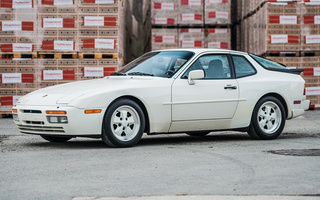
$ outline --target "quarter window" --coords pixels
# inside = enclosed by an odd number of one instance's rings
[[[234,55],[232,56],[235,68],[236,74],[236,78],[239,78],[248,76],[252,75],[256,73],[256,71],[250,63],[245,57],[241,56],[236,56]]]

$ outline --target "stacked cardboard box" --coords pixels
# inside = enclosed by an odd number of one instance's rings
[[[0,112],[6,111],[10,111],[13,104],[15,102],[23,95],[37,88],[37,74],[36,67],[37,65],[36,60],[32,60],[37,54],[37,26],[36,21],[37,17],[36,13],[37,9],[36,1],[30,0],[26,0],[22,2],[16,1],[1,1],[0,8],[0,88],[0,97],[1,101]]]
[[[175,48],[200,48],[204,47],[209,48],[218,48],[231,49],[231,36],[230,32],[231,22],[231,0],[177,0],[173,1],[165,0],[151,0],[151,9],[152,37],[151,41],[152,45],[152,50]]]
[[[0,114],[4,111],[10,111],[12,106],[19,97],[37,89],[58,84],[80,80],[96,78],[101,78],[109,75],[118,69],[122,65],[123,60],[127,61],[131,60],[132,43],[132,6],[129,0],[120,1],[116,0],[16,0],[0,0],[0,7]]]
[[[277,62],[281,63],[285,65],[289,68],[303,68],[305,71],[300,75],[304,78],[306,87],[306,93],[307,97],[311,102],[311,107],[314,108],[320,108],[320,56],[314,56],[292,57],[278,56],[276,57],[272,56],[268,56],[267,58],[276,62]]]
[[[319,61],[320,41],[320,2],[307,0],[291,1],[290,0],[278,2],[274,0],[266,1],[250,1],[238,0],[236,3],[242,7],[237,9],[237,16],[240,17],[236,26],[236,31],[240,34],[236,38],[237,50],[240,50],[260,55],[267,55],[271,59],[284,64],[289,67],[300,68],[306,69],[302,75],[306,82],[306,92],[307,98],[311,100],[312,107],[320,107],[320,89],[319,74],[320,65]]]
[[[231,2],[228,0],[205,0],[205,9],[204,7],[205,13],[205,24],[223,24],[228,25],[226,24],[231,24]]]

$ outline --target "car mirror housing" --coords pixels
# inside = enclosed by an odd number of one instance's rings
[[[188,81],[189,85],[193,85],[195,84],[194,80],[197,80],[202,79],[206,76],[205,75],[203,70],[194,70],[189,72]]]

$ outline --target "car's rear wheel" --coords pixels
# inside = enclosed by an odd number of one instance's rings
[[[108,146],[115,147],[129,147],[133,146],[139,142],[143,134],[145,127],[145,119],[143,111],[137,103],[129,99],[119,99],[110,106],[106,112],[103,123],[102,139]]]
[[[61,136],[55,136],[41,135],[42,138],[48,141],[57,143],[61,143],[66,142],[72,138],[73,137]]]
[[[278,137],[282,132],[284,128],[285,124],[286,118],[285,110],[283,105],[276,97],[267,96],[258,101],[257,105],[255,107],[252,115],[251,124],[249,128],[248,133],[252,138],[257,139],[274,139]]]

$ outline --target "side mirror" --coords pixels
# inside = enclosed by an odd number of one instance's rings
[[[206,76],[205,75],[203,70],[194,70],[189,72],[188,81],[189,85],[193,85],[195,84],[194,80],[197,80],[202,79]]]

